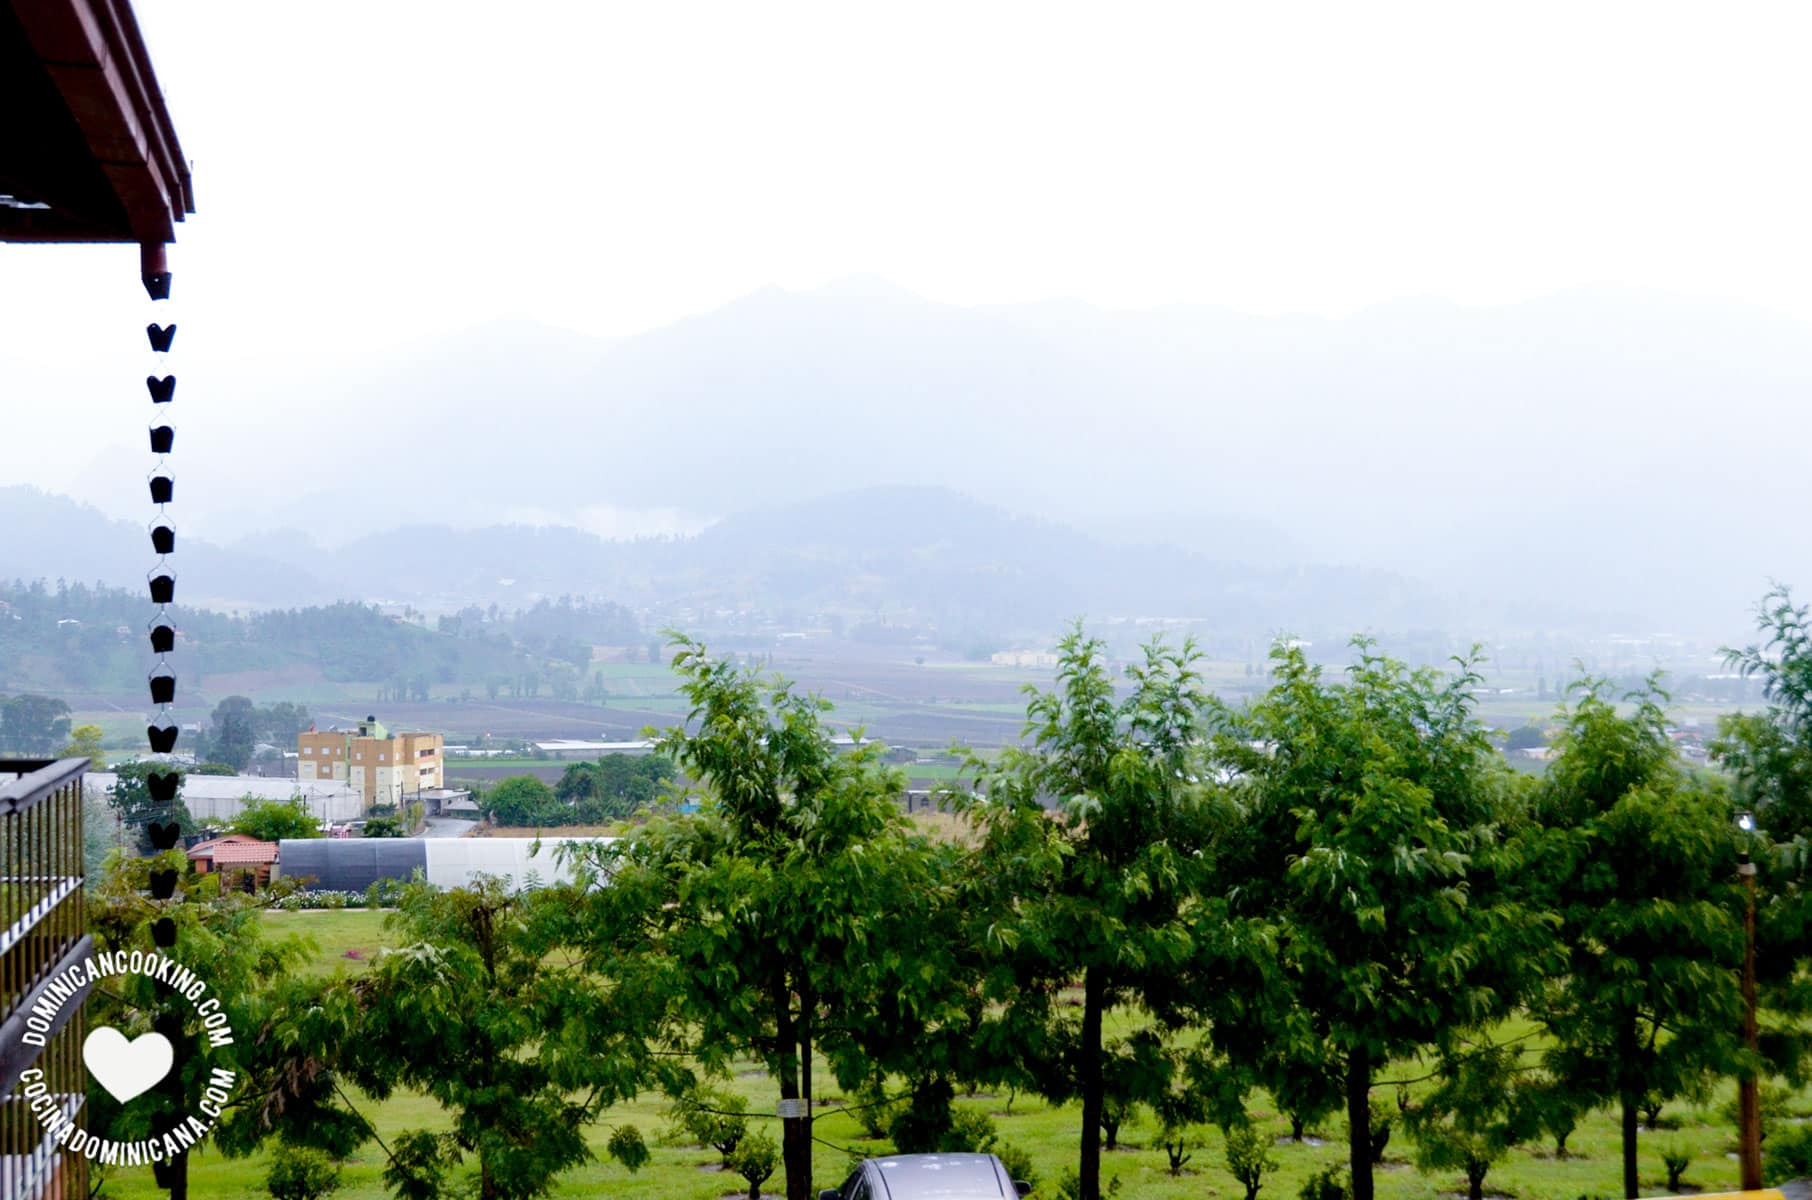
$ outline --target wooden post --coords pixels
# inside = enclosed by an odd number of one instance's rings
[[[1745,890],[1744,957],[1742,976],[1743,1021],[1742,1036],[1751,1064],[1741,1074],[1739,1086],[1739,1155],[1741,1186],[1745,1192],[1762,1189],[1761,1144],[1758,1085],[1754,1062],[1758,1052],[1756,963],[1755,958],[1755,866],[1745,852],[1737,869]]]

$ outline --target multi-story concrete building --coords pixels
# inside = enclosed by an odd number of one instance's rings
[[[336,781],[346,783],[358,793],[366,807],[382,804],[406,804],[419,793],[443,788],[443,738],[439,733],[413,732],[393,733],[370,715],[353,730],[309,730],[298,735],[298,778],[302,781]]]

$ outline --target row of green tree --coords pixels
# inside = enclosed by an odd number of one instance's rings
[[[269,998],[241,1055],[257,1100],[222,1131],[229,1151],[272,1137],[341,1154],[375,1134],[345,1084],[378,1098],[415,1087],[449,1111],[451,1132],[412,1131],[383,1143],[397,1196],[434,1196],[469,1158],[481,1200],[537,1196],[588,1154],[583,1131],[617,1101],[656,1086],[680,1096],[743,1057],[761,1061],[792,1114],[780,1123],[787,1200],[811,1196],[813,1062],[826,1061],[840,1091],[884,1094],[935,1136],[961,1086],[992,1083],[1080,1104],[1075,1194],[1099,1200],[1102,1140],[1131,1105],[1148,1105],[1170,1130],[1205,1121],[1245,1129],[1247,1095],[1262,1087],[1301,1125],[1344,1109],[1353,1200],[1369,1200],[1386,1114],[1411,1060],[1433,1063],[1427,1086],[1397,1109],[1478,1194],[1492,1161],[1541,1129],[1561,1142],[1583,1112],[1610,1105],[1623,1125],[1623,1193],[1636,1196],[1636,1134],[1642,1109],[1734,1076],[1802,1078],[1812,791],[1812,645],[1805,611],[1779,595],[1764,610],[1765,642],[1732,657],[1766,685],[1768,709],[1723,723],[1717,776],[1686,769],[1673,753],[1658,686],[1626,698],[1587,679],[1560,712],[1551,768],[1539,780],[1509,771],[1474,707],[1475,663],[1415,671],[1360,642],[1346,671],[1330,675],[1285,642],[1271,653],[1272,686],[1238,711],[1206,693],[1191,648],[1154,643],[1121,682],[1080,629],[1064,639],[1054,688],[1030,691],[1023,743],[970,768],[953,798],[973,828],[969,839],[932,840],[899,812],[900,776],[871,744],[840,751],[822,719],[827,704],[677,640],[675,666],[692,711],[661,747],[709,799],[698,814],[663,813],[615,842],[568,847],[577,881],[525,894],[491,883],[449,892],[415,889],[397,917],[404,944],[357,980],[297,980]],[[1758,1051],[1741,1040],[1745,897],[1736,868],[1754,856],[1763,1026]],[[647,1154],[628,1127],[612,1131],[610,1151],[632,1166]],[[1511,1018],[1534,1022],[1541,1039],[1505,1039]]]
[[[566,767],[554,788],[532,775],[511,776],[483,789],[478,798],[481,811],[496,825],[530,827],[553,827],[602,823],[624,819],[651,806],[660,796],[663,785],[675,776],[673,760],[662,754],[638,755],[612,753],[590,762],[577,762]]]

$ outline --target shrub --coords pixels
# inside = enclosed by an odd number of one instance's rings
[[[1798,1125],[1781,1129],[1764,1146],[1764,1161],[1766,1180],[1771,1186],[1793,1179],[1812,1176],[1812,1126]]]
[[[952,1102],[955,1090],[947,1080],[937,1079],[916,1088],[907,1104],[894,1117],[890,1124],[889,1135],[898,1153],[904,1154],[933,1152],[939,1149],[953,1125]]]
[[[267,1192],[277,1200],[320,1200],[339,1189],[340,1166],[320,1151],[281,1145],[273,1155],[266,1179]]]
[[[1251,1124],[1232,1127],[1226,1133],[1225,1155],[1228,1169],[1245,1188],[1245,1200],[1256,1200],[1265,1175],[1277,1169],[1280,1162],[1270,1153],[1270,1141]]]
[[[334,890],[318,890],[298,891],[281,896],[271,902],[270,907],[278,911],[293,911],[327,909],[393,908],[406,882],[395,880],[379,880],[362,892]]]
[[[1074,1168],[1064,1168],[1055,1185],[1055,1200],[1080,1200],[1081,1189],[1078,1171]],[[1108,1196],[1117,1195],[1121,1189],[1121,1181],[1117,1176],[1105,1183],[1102,1189],[1102,1194]]]
[[[1006,1169],[1010,1179],[1028,1184],[1034,1191],[1039,1181],[1039,1177],[1030,1154],[1021,1148],[1011,1144],[1002,1143],[995,1146],[994,1152]]]
[[[1794,1094],[1791,1090],[1780,1085],[1764,1081],[1758,1085],[1758,1114],[1761,1138],[1764,1144],[1775,1129],[1789,1114],[1789,1106]],[[1729,1102],[1722,1106],[1721,1112],[1726,1122],[1732,1126],[1740,1126],[1740,1097],[1734,1095]]]
[[[938,1143],[938,1151],[955,1153],[962,1152],[991,1153],[998,1140],[997,1124],[984,1112],[971,1106],[952,1109],[950,1127]]]
[[[1690,1154],[1676,1142],[1664,1148],[1661,1155],[1667,1174],[1667,1187],[1670,1192],[1678,1193],[1682,1177],[1691,1162]]]
[[[1350,1189],[1344,1175],[1344,1168],[1339,1164],[1331,1164],[1311,1174],[1299,1192],[1299,1200],[1350,1200]]]
[[[779,1157],[776,1145],[770,1136],[759,1131],[743,1137],[729,1160],[729,1166],[749,1183],[749,1200],[760,1200],[761,1186],[773,1173],[777,1166]]]
[[[1374,1095],[1369,1098],[1370,1122],[1370,1160],[1374,1166],[1383,1164],[1385,1150],[1390,1140],[1394,1122],[1400,1110],[1382,1096]]]
[[[884,1081],[872,1081],[859,1088],[854,1096],[855,1103],[851,1110],[868,1137],[876,1139],[887,1137],[892,1124],[902,1107],[898,1101],[889,1099],[886,1095]]]
[[[230,826],[231,831],[268,841],[322,837],[319,821],[309,811],[304,800],[299,795],[287,801],[255,801],[245,804]]]
[[[613,1130],[607,1142],[607,1152],[633,1174],[652,1158],[638,1127],[634,1125],[622,1125]]]

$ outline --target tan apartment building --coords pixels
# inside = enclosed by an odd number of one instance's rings
[[[413,732],[391,733],[372,715],[352,730],[307,731],[298,735],[298,779],[347,782],[360,796],[365,806],[406,803],[421,791],[443,788],[443,738],[439,733]]]

